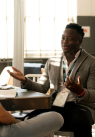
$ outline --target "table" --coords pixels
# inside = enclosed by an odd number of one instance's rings
[[[0,102],[7,111],[10,111],[23,110],[39,109],[47,109],[51,108],[51,97],[52,96],[48,95],[34,91],[29,91],[26,89],[16,88],[17,90],[17,96],[14,98],[0,98]]]

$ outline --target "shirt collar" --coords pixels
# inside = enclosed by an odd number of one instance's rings
[[[80,52],[83,50],[81,49],[75,54],[75,58],[73,59],[77,59],[80,54]],[[67,62],[65,54],[63,52],[63,62],[65,60]]]

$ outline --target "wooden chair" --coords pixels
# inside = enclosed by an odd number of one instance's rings
[[[38,82],[38,81],[41,76],[41,74],[28,74],[26,75],[25,76],[25,77],[32,78],[33,81]]]

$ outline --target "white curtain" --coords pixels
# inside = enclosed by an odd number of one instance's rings
[[[24,54],[23,56],[24,50],[24,0],[14,0],[14,47],[13,62],[13,66],[15,67],[23,73],[24,71],[24,65],[23,67],[24,61]],[[20,82],[17,80],[13,79],[13,85],[16,86],[20,87]]]
[[[67,23],[76,22],[77,8],[77,0],[25,0],[25,8],[24,25],[25,27],[24,32],[25,36],[24,41],[24,56],[25,58],[38,57],[51,57],[59,54],[62,52],[61,45],[61,37]]]
[[[14,29],[14,5],[13,7],[14,3],[14,0],[0,0],[0,59],[11,58],[13,58],[13,45]]]
[[[20,45],[16,43],[22,40],[22,36],[21,32],[24,33],[24,56],[25,58],[36,57],[50,57],[61,53],[61,44],[60,44],[62,32],[63,32],[65,27],[67,23],[74,22],[78,22],[76,21],[77,11],[77,0],[0,0],[0,44],[2,47],[0,50],[0,58],[13,58],[13,49],[14,45],[13,38],[16,36],[15,41],[15,46]],[[23,15],[25,13],[24,18],[24,32],[23,29]],[[16,29],[14,33],[14,28]],[[23,7],[24,9],[24,13],[23,12]],[[21,27],[21,23],[22,21],[22,25]],[[17,51],[20,52],[20,50]],[[14,21],[15,18],[15,22]],[[15,23],[15,27],[14,26]],[[14,35],[15,32],[15,36]]]

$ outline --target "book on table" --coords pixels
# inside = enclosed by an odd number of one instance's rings
[[[17,91],[17,89],[14,89],[13,86],[8,85],[6,86],[0,86],[0,98],[12,98],[16,97]]]

